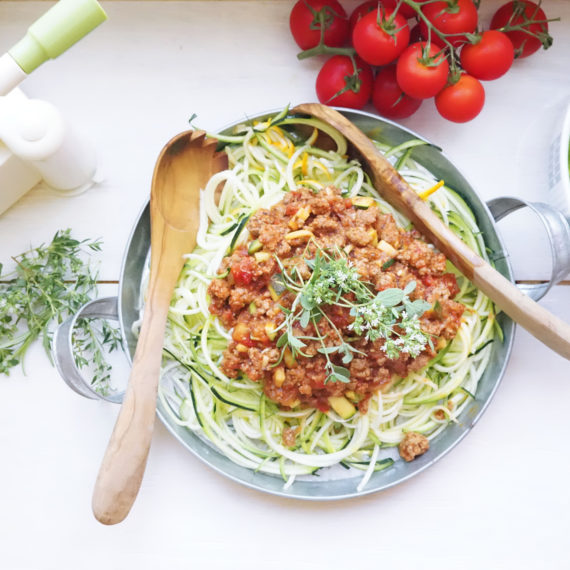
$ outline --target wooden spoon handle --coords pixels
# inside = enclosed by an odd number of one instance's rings
[[[515,285],[508,280],[490,265],[486,263],[476,268],[472,279],[473,283],[490,298],[511,318],[544,344],[565,358],[570,360],[570,325],[550,312],[526,295]]]
[[[199,223],[200,191],[215,173],[227,168],[228,158],[225,153],[216,151],[218,141],[207,137],[203,131],[187,131],[172,138],[162,150],[155,166],[152,184],[150,206],[151,230],[151,262],[148,295],[144,310],[143,323],[138,341],[126,395],[98,474],[93,495],[92,506],[95,517],[104,524],[116,524],[127,516],[139,490],[145,468],[154,428],[156,403],[167,316],[174,288],[184,263],[184,255],[194,249]]]
[[[564,357],[570,360],[570,326],[525,295],[512,283],[504,277],[471,249],[439,219],[426,202],[422,200],[377,149],[370,139],[344,116],[332,108],[315,103],[297,105],[292,111],[312,115],[332,125],[349,140],[367,164],[374,185],[381,195],[393,206],[409,218],[417,229],[454,263],[457,268],[467,277],[505,313],[539,340]]]
[[[122,521],[128,514],[138,493],[145,469],[153,432],[155,416],[158,381],[162,355],[162,350],[168,306],[155,308],[147,304],[129,381],[124,400],[101,465],[94,489],[92,507],[95,517],[103,524],[115,524]]]
[[[130,511],[139,490],[145,468],[154,428],[157,394],[167,316],[174,287],[184,262],[181,251],[187,251],[186,244],[181,247],[180,242],[188,240],[186,233],[175,229],[164,220],[151,196],[152,233],[160,238],[151,240],[152,245],[150,277],[142,324],[125,397],[101,465],[94,489],[92,507],[95,517],[104,524],[115,524],[122,521]]]

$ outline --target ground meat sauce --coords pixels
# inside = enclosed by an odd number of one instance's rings
[[[405,461],[409,462],[426,452],[429,448],[429,440],[422,434],[415,432],[407,432],[404,436],[399,445],[399,451],[400,455]]]
[[[305,406],[328,412],[330,396],[345,396],[366,413],[370,395],[390,384],[391,380],[423,368],[458,330],[464,306],[453,300],[458,291],[455,275],[446,272],[446,259],[422,238],[416,230],[406,231],[398,227],[392,215],[382,213],[376,205],[356,207],[352,200],[343,198],[337,189],[330,187],[316,194],[305,188],[288,194],[271,209],[261,209],[251,216],[247,228],[255,247],[240,246],[224,259],[218,273],[209,287],[211,313],[218,316],[225,327],[232,330],[232,338],[223,356],[221,368],[228,377],[234,378],[242,374],[254,381],[262,383],[265,394],[272,400],[285,407]],[[350,342],[359,351],[348,366],[351,380],[347,383],[330,381],[325,383],[327,376],[325,356],[318,352],[320,340],[305,340],[303,351],[308,357],[299,356],[294,360],[289,349],[277,348],[276,342],[281,332],[274,332],[285,318],[281,307],[290,307],[295,295],[285,290],[280,297],[272,286],[271,280],[280,271],[276,255],[289,270],[293,265],[304,278],[310,277],[312,271],[304,261],[314,257],[317,248],[327,251],[342,251],[364,281],[377,291],[395,287],[402,289],[413,280],[417,286],[410,295],[410,300],[423,299],[433,306],[420,317],[421,330],[433,336],[433,350],[429,345],[415,358],[403,351],[397,359],[389,359],[382,349],[384,338],[371,342],[362,337]],[[342,334],[352,338],[356,335],[348,328],[353,320],[347,308],[335,305],[320,307]],[[326,338],[337,336],[333,328],[323,317],[318,324],[320,336]],[[297,320],[294,326],[296,336],[315,336],[311,324],[303,330]],[[336,364],[341,365],[341,356],[335,353],[328,357]]]

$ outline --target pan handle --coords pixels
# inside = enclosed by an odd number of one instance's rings
[[[115,403],[122,403],[124,391],[111,393],[106,395],[96,392],[82,374],[75,362],[73,355],[72,334],[78,319],[83,318],[98,318],[118,320],[118,297],[107,297],[93,300],[88,302],[79,309],[77,313],[59,325],[54,336],[52,348],[52,353],[56,368],[65,382],[77,393],[90,399],[101,399]]]
[[[562,280],[570,270],[570,226],[568,221],[560,211],[548,204],[537,202],[529,202],[513,197],[502,197],[489,200],[487,204],[494,218],[497,222],[511,213],[523,207],[528,207],[537,214],[547,233],[552,259],[552,270],[550,278],[547,282],[532,284],[524,283],[517,285],[521,291],[536,301],[540,299],[549,291],[552,286]]]

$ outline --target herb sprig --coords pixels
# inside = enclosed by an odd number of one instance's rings
[[[71,230],[57,231],[50,244],[44,244],[14,257],[15,267],[12,272],[3,275],[3,267],[0,263],[0,373],[8,374],[11,368],[23,363],[26,353],[34,341],[39,339],[51,360],[52,328],[74,313],[96,293],[96,274],[88,259],[88,255],[101,250],[101,240],[78,240],[71,236]],[[92,384],[98,390],[104,393],[108,392],[110,367],[105,360],[105,349],[110,352],[121,344],[119,333],[104,320],[102,327],[102,337],[88,319],[79,319],[74,336],[74,351],[77,364],[81,367],[91,365],[93,370]]]
[[[415,281],[410,281],[403,290],[396,288],[391,288],[381,291],[368,303],[353,307],[349,313],[356,319],[348,327],[371,342],[381,338],[386,339],[383,348],[389,359],[396,359],[402,351],[416,358],[431,340],[429,336],[420,329],[419,317],[432,306],[421,298],[410,302],[409,295],[416,287]]]
[[[311,270],[309,279],[304,279],[295,266],[289,271],[277,257],[280,270],[281,285],[295,296],[289,308],[281,306],[285,319],[279,328],[282,332],[277,341],[277,347],[283,350],[288,347],[294,358],[298,356],[310,357],[305,350],[307,340],[317,340],[321,346],[316,350],[326,358],[327,377],[325,382],[350,382],[350,373],[347,367],[333,363],[330,355],[339,354],[343,365],[348,365],[359,351],[342,333],[325,311],[325,307],[334,305],[347,309],[354,320],[347,328],[360,337],[372,342],[379,339],[384,339],[383,349],[389,359],[396,359],[402,352],[416,358],[431,341],[431,337],[420,329],[419,317],[432,306],[422,299],[410,300],[409,296],[415,289],[416,283],[412,281],[403,289],[390,288],[376,293],[371,285],[362,280],[356,268],[339,249],[331,255],[317,246],[315,257],[304,261]],[[328,333],[325,337],[320,331],[319,324],[324,318],[333,330],[333,339]],[[311,324],[316,336],[296,334],[295,325],[305,330]]]

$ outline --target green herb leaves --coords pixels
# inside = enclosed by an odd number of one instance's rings
[[[339,250],[332,256],[319,248],[314,259],[305,259],[305,263],[312,271],[310,278],[305,281],[294,267],[289,272],[278,259],[281,271],[281,284],[295,296],[290,308],[282,307],[286,319],[279,328],[283,331],[277,342],[277,347],[284,350],[288,346],[294,357],[300,356],[311,357],[303,351],[307,346],[306,340],[317,340],[321,346],[316,350],[326,358],[327,381],[348,383],[350,379],[349,369],[332,361],[331,356],[339,355],[343,365],[348,365],[360,351],[346,339],[338,325],[331,316],[330,309],[336,307],[353,321],[345,324],[346,329],[371,342],[381,339],[385,341],[382,347],[389,359],[396,359],[402,352],[417,357],[431,341],[430,337],[420,329],[419,317],[432,306],[422,299],[410,300],[409,296],[415,289],[416,283],[412,281],[403,289],[391,288],[376,293],[371,285],[361,281],[358,271]],[[328,331],[324,335],[319,324],[326,322]],[[309,327],[314,337],[305,332]]]
[[[326,257],[319,250],[314,259],[304,261],[312,270],[312,275],[301,292],[300,298],[301,306],[306,310],[310,311],[322,304],[336,304],[344,293],[353,292],[362,296],[366,286],[360,282],[358,272],[354,266],[350,266],[345,258],[332,258]]]
[[[29,347],[39,337],[49,356],[51,347],[51,328],[79,309],[96,292],[96,277],[86,258],[88,253],[100,251],[101,245],[98,240],[80,241],[72,237],[69,229],[57,232],[49,245],[43,245],[13,258],[16,265],[12,274],[0,274],[0,373],[7,374],[11,368],[22,362]],[[106,326],[103,341],[96,340],[88,321],[78,323],[82,340],[78,347],[78,364],[87,363],[87,359],[81,355],[81,349],[89,349],[91,361],[95,368],[93,383],[103,391],[107,389],[108,369],[101,352],[101,344],[112,344],[116,346],[117,336]]]
[[[367,340],[374,341],[380,338],[385,338],[383,349],[389,358],[393,359],[398,357],[401,352],[407,353],[416,358],[430,341],[429,336],[420,329],[419,317],[432,306],[421,298],[410,302],[408,295],[416,288],[416,283],[412,281],[404,289],[392,288],[381,291],[367,304],[352,307],[350,313],[355,319],[348,327],[359,335],[364,336]]]

